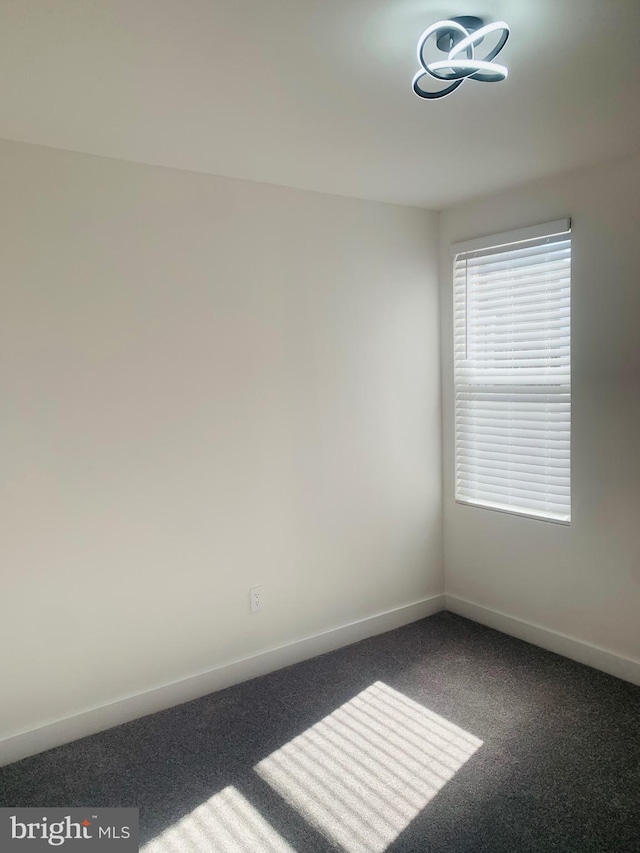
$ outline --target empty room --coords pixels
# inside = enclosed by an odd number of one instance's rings
[[[75,853],[638,853],[640,845],[640,67],[640,0],[0,0],[0,853],[58,850]]]

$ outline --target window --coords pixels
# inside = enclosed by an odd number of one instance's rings
[[[455,482],[455,497],[458,502],[564,523],[570,523],[570,288],[571,238],[569,219],[473,241],[453,246],[454,284]]]

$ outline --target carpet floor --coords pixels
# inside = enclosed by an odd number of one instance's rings
[[[15,763],[0,770],[0,806],[139,806],[142,844],[145,853],[327,853],[522,853],[638,853],[640,849],[640,688],[448,613],[444,612],[405,627]]]

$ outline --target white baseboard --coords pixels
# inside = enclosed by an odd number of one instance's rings
[[[141,693],[121,698],[102,706],[87,709],[77,714],[46,723],[35,729],[16,733],[0,741],[0,766],[12,763],[21,759],[149,714],[163,710],[284,667],[325,653],[369,637],[389,631],[434,614],[445,608],[445,595],[438,595],[281,646]]]
[[[447,594],[445,597],[447,610],[507,634],[635,684],[640,685],[640,661],[620,655],[605,649],[538,625],[477,604],[463,598]]]

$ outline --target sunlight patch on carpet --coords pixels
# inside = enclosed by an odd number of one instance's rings
[[[297,853],[294,849],[280,836],[260,814],[233,786],[229,786],[213,796],[143,847],[141,853],[209,853]]]
[[[483,742],[459,727],[381,682],[377,682],[257,764],[255,770],[281,797],[323,835],[348,853],[382,853],[480,747]]]

